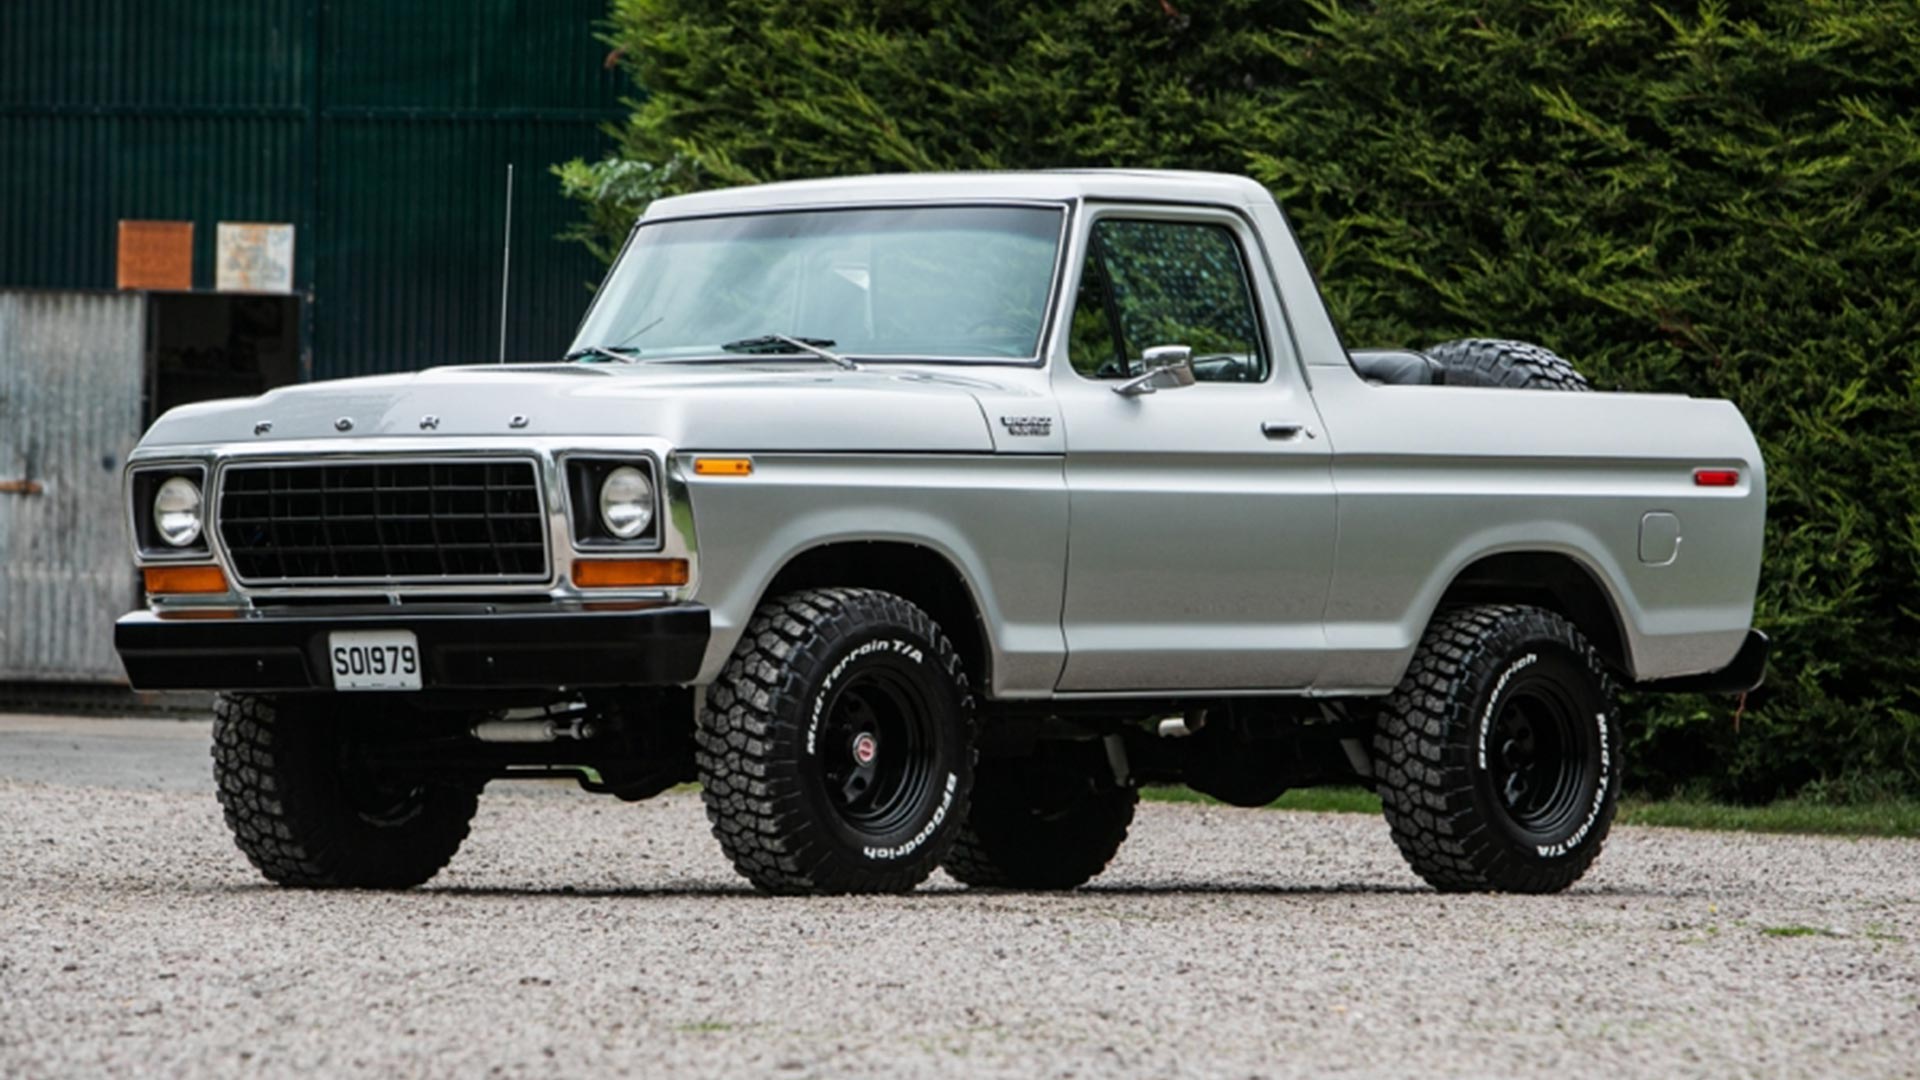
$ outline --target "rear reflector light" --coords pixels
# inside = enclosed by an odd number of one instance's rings
[[[227,580],[220,567],[212,565],[191,566],[147,567],[143,572],[145,591],[151,595],[184,594],[223,594],[229,591]]]
[[[1738,470],[1712,469],[1696,469],[1693,475],[1696,486],[1709,487],[1731,487],[1737,485],[1739,478]]]
[[[640,587],[678,586],[686,584],[689,578],[689,565],[686,559],[596,559],[576,561],[572,567],[572,582],[579,588]]]

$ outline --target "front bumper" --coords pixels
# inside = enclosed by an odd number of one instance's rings
[[[334,687],[327,662],[328,635],[335,631],[410,630],[420,646],[423,690],[670,685],[688,684],[698,672],[710,635],[710,615],[704,606],[688,604],[617,610],[467,604],[336,608],[298,608],[231,615],[132,613],[116,622],[115,645],[135,690],[330,690]]]

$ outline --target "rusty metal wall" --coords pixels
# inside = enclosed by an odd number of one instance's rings
[[[121,469],[139,434],[142,410],[146,297],[139,293],[0,291],[0,681],[125,683],[111,639],[113,621],[141,600],[129,550],[120,485]]]
[[[603,126],[620,121],[626,81],[594,34],[607,0],[167,0],[66,0],[62,4],[0,2],[0,287],[86,289],[113,285],[116,224],[121,217],[194,221],[195,286],[212,288],[218,221],[282,221],[296,225],[294,287],[307,301],[302,333],[304,378],[326,378],[493,360],[498,353],[505,166],[515,165],[512,276],[506,351],[509,359],[551,359],[564,349],[604,268],[579,244],[557,238],[582,212],[562,197],[550,166],[575,157],[597,158],[613,145]]]

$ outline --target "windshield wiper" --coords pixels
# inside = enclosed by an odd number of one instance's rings
[[[845,370],[859,370],[858,363],[829,349],[836,342],[831,339],[797,337],[774,333],[739,339],[722,344],[719,348],[731,352],[756,353],[783,353],[803,351],[828,360]]]
[[[595,356],[623,363],[636,363],[636,355],[641,351],[635,346],[612,346],[588,345],[566,353],[564,360],[575,361]]]

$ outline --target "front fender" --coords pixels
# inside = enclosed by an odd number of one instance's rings
[[[712,634],[697,682],[703,685],[717,677],[771,583],[792,559],[824,544],[864,541],[905,542],[932,550],[952,563],[973,594],[991,655],[992,697],[1041,697],[1052,691],[1066,652],[1060,622],[1067,540],[1067,499],[1061,459],[1042,456],[886,454],[804,455],[754,454],[750,476],[688,478],[701,550],[700,600],[712,611]]]

